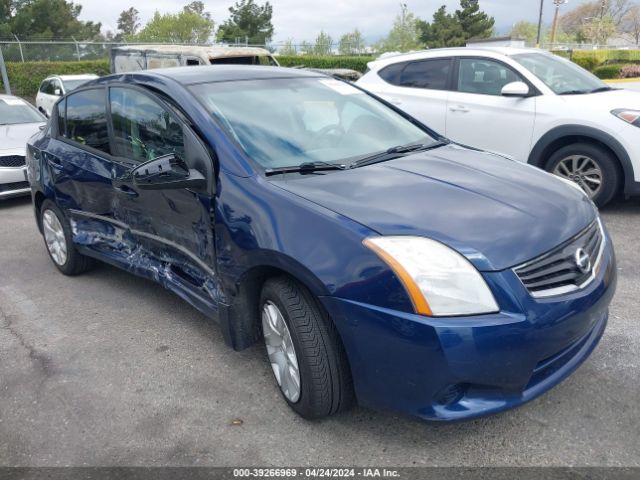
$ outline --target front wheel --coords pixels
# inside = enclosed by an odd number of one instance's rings
[[[547,165],[547,171],[578,184],[589,197],[598,207],[602,207],[612,200],[619,188],[620,176],[616,160],[610,152],[596,145],[585,143],[576,143],[564,147],[558,150],[551,156]]]
[[[55,266],[65,275],[77,275],[90,269],[93,264],[93,260],[79,253],[75,248],[72,242],[72,233],[70,228],[66,219],[58,207],[51,200],[45,200],[42,205],[40,211],[40,221],[47,251]]]
[[[285,400],[291,408],[304,418],[311,419],[327,416],[349,407],[354,399],[350,371],[345,352],[334,324],[309,291],[288,277],[279,277],[267,280],[262,290],[260,302],[260,310],[264,339],[268,356],[276,381]]]

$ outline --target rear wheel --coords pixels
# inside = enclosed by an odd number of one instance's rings
[[[286,276],[267,280],[262,290],[260,302],[260,311],[264,338],[268,356],[276,381],[285,400],[293,410],[303,417],[309,419],[324,417],[348,408],[353,403],[353,390],[348,362],[340,339],[333,323],[326,313],[321,309],[316,300],[305,288]]]
[[[40,219],[42,227],[43,235],[48,254],[56,267],[65,275],[77,275],[86,271],[92,267],[93,263],[92,259],[81,254],[73,247],[71,230],[66,219],[58,207],[51,200],[45,200],[42,204],[40,210]]]
[[[601,207],[610,202],[618,191],[620,176],[615,157],[608,151],[596,145],[587,143],[576,143],[564,147],[555,152],[549,160],[547,170],[556,175],[574,182],[579,185],[597,206]]]

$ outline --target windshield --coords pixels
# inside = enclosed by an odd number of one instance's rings
[[[23,100],[18,98],[0,98],[0,125],[6,125],[28,123],[40,123],[45,121],[41,114]]]
[[[572,62],[554,55],[535,53],[528,53],[526,54],[518,54],[511,57],[530,71],[557,94],[565,94],[588,93],[603,89],[609,89],[606,84],[596,77],[582,68]]]
[[[253,159],[266,169],[295,166],[310,162],[333,163],[346,163],[400,145],[419,143],[434,143],[434,138],[392,110],[349,84],[328,77],[324,78],[292,78],[211,83],[192,86],[192,91]]]
[[[67,93],[75,89],[91,80],[92,79],[81,79],[77,80],[65,80],[63,81],[66,93]]]

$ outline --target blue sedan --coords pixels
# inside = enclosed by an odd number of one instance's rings
[[[159,283],[220,324],[227,344],[238,351],[263,340],[278,388],[291,408],[305,418],[320,418],[358,404],[440,421],[467,419],[515,407],[538,396],[569,376],[589,355],[603,335],[617,280],[612,242],[592,202],[571,183],[500,156],[454,144],[411,117],[361,89],[319,73],[273,67],[211,66],[148,71],[102,78],[77,89],[56,103],[48,127],[29,141],[27,163],[37,222],[52,262],[66,276],[86,272],[97,259]]]

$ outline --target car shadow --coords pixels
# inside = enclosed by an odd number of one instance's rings
[[[31,203],[31,195],[26,195],[24,196],[17,197],[1,200],[0,201],[0,210],[5,209],[9,209],[17,207],[26,205]]]

